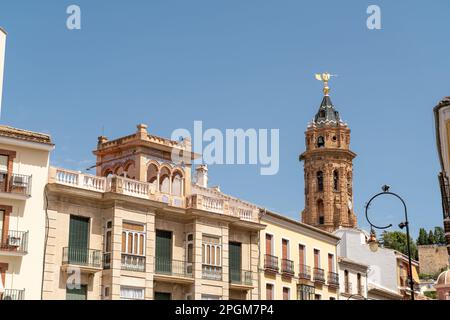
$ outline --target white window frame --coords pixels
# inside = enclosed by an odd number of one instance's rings
[[[205,265],[215,267],[222,267],[222,241],[221,237],[207,235],[205,234],[204,236],[218,239],[219,243],[217,244],[205,242],[202,238],[202,264]],[[210,253],[211,261],[209,261],[209,263],[206,261],[207,257],[208,247],[211,253],[214,246],[214,258]],[[219,258],[217,258],[217,250],[219,250]],[[218,262],[218,264],[216,260],[220,260]]]
[[[291,300],[291,288],[286,286],[283,286],[282,291],[283,289],[282,294],[283,292],[283,299],[284,297],[284,289],[288,289],[288,300]]]
[[[274,256],[274,242],[275,238],[274,234],[267,232],[264,234],[267,235],[271,236],[271,251],[270,255]],[[264,237],[264,245],[266,248],[266,237]],[[265,253],[267,250],[267,248],[264,249],[266,250]]]
[[[120,286],[120,299],[123,300],[144,300],[145,298],[145,288],[141,287],[125,286]],[[135,298],[124,297],[122,294],[122,289],[136,290],[141,290],[142,294],[142,298],[134,299]]]
[[[272,295],[271,300],[275,300],[275,295],[276,297],[275,290],[275,283],[271,282],[266,282],[265,285],[265,298],[267,295],[267,285],[273,286],[272,287]]]
[[[143,223],[128,221],[123,221],[122,226],[124,222],[125,223],[133,224],[143,226],[145,230],[141,232],[139,231],[138,231],[129,230],[122,228],[122,235],[125,231],[125,250],[126,252],[121,252],[122,254],[136,256],[140,256],[145,257],[146,255],[146,225]],[[132,234],[132,252],[127,252],[128,249],[128,245],[129,237],[130,234]],[[135,240],[134,242],[135,237],[138,237],[138,246],[136,251],[135,244]],[[140,252],[141,246],[142,244],[143,248],[143,254],[135,253],[133,252]],[[140,243],[139,238],[140,235],[143,235],[143,243]]]
[[[286,259],[291,260],[290,244],[291,242],[289,238],[283,237],[281,241],[281,245],[283,246],[283,240],[287,242],[287,255]],[[281,253],[282,255],[282,252]]]

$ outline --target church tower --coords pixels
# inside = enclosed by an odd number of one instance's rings
[[[315,75],[317,79],[324,82],[324,96],[317,113],[312,121],[308,126],[306,132],[306,151],[300,155],[300,161],[304,161],[305,197],[305,208],[302,214],[302,222],[319,228],[328,232],[332,232],[340,227],[354,228],[357,224],[356,217],[353,210],[352,161],[357,155],[349,149],[350,141],[350,128],[342,121],[331,100],[329,94],[328,82],[331,76],[330,74]]]

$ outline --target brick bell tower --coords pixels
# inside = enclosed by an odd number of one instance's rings
[[[330,99],[328,83],[331,75],[326,73],[321,75],[316,75],[316,79],[324,82],[324,96],[318,111],[314,118],[307,128],[306,133],[306,151],[300,155],[300,161],[304,161],[305,197],[305,208],[302,214],[302,222],[319,228],[328,232],[332,232],[340,227],[354,228],[358,224],[353,210],[352,161],[357,155],[349,149],[350,141],[350,129],[341,119]]]

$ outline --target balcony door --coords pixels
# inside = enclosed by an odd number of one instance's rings
[[[230,268],[229,266],[230,278],[231,282],[240,283],[241,281],[242,256],[242,252],[241,243],[231,242],[229,244],[229,256],[230,262],[229,260]]]
[[[171,274],[172,270],[172,232],[168,231],[156,230],[156,270],[157,272]]]
[[[89,263],[88,259],[89,231],[89,218],[87,218],[76,216],[70,216],[69,239],[68,260],[70,264],[84,265]]]

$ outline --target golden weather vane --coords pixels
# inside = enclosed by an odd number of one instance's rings
[[[328,85],[328,83],[331,77],[337,77],[337,75],[332,75],[328,73],[323,73],[321,74],[316,74],[315,76],[316,80],[321,81],[325,84],[324,85],[323,91],[325,96],[328,96],[329,94],[330,89]]]

